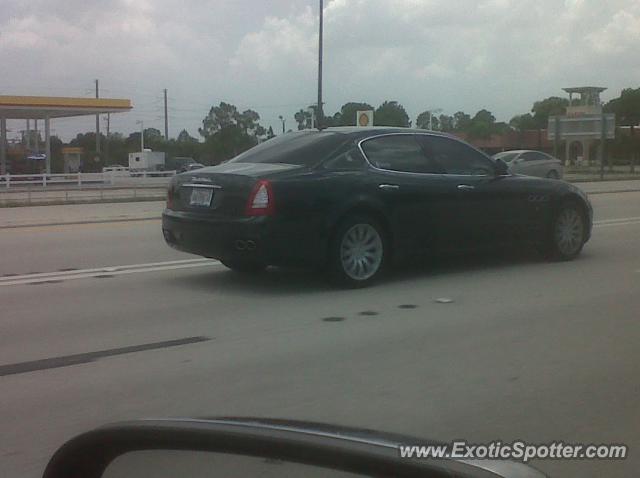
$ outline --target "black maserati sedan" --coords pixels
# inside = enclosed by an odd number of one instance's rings
[[[402,263],[429,254],[518,244],[535,246],[551,258],[566,261],[577,256],[591,236],[593,211],[587,196],[578,188],[563,181],[510,174],[507,166],[453,136],[421,130],[382,127],[370,128],[343,127],[289,133],[266,141],[223,164],[177,175],[170,183],[162,224],[164,238],[169,245],[180,250],[219,260],[230,269],[245,272],[257,272],[269,266],[299,266],[321,269],[341,285],[353,287],[368,285],[393,263]]]

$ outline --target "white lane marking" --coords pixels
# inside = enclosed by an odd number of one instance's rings
[[[640,216],[635,216],[637,217],[628,217],[618,218],[606,219],[595,221],[594,220],[594,224],[599,225],[603,224],[621,222],[632,221],[636,221],[640,220]]]
[[[45,283],[51,281],[62,281],[78,279],[93,278],[103,275],[113,276],[137,273],[162,271],[201,267],[207,267],[219,265],[219,261],[208,259],[192,259],[194,260],[172,261],[151,263],[145,264],[137,264],[121,266],[58,272],[35,274],[30,274],[18,276],[11,276],[0,278],[0,286],[21,285],[30,284]]]
[[[179,264],[199,263],[204,262],[210,262],[210,259],[200,258],[194,259],[180,260],[126,265],[116,266],[108,266],[96,268],[83,269],[63,271],[57,271],[45,273],[38,273],[10,276],[4,277],[0,277],[0,285],[4,280],[9,281],[30,278],[69,276],[80,274],[93,273],[111,273],[120,270],[132,269]]]
[[[640,218],[636,219],[632,218],[627,219],[629,220],[622,219],[613,221],[613,220],[607,222],[601,221],[594,222],[594,227],[607,227],[616,226],[635,225],[640,224]]]
[[[170,261],[141,264],[133,264],[117,266],[107,266],[98,268],[84,269],[68,271],[61,271],[0,277],[0,286],[18,285],[44,283],[51,281],[60,281],[76,279],[91,278],[102,275],[112,275],[112,276],[146,272],[152,272],[190,268],[215,266],[221,263],[214,260],[202,258],[192,259]],[[640,224],[640,217],[627,217],[594,221],[594,227],[622,226],[629,225]]]
[[[597,224],[593,226],[598,228],[603,227],[619,226],[636,225],[640,225],[640,221],[632,221],[630,222],[609,223],[607,224]]]

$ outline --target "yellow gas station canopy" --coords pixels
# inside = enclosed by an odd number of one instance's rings
[[[131,101],[127,99],[122,99],[63,97],[25,96],[7,96],[0,95],[0,117],[8,119],[35,119],[68,117],[109,113],[126,112],[132,109]]]

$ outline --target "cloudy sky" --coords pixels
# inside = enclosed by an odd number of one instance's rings
[[[317,0],[0,0],[0,94],[91,96],[94,79],[99,78],[103,96],[132,98],[135,108],[131,113],[112,116],[112,131],[131,132],[140,118],[147,126],[162,129],[162,89],[169,90],[170,134],[175,135],[184,127],[194,135],[210,106],[224,100],[260,112],[263,124],[279,129],[278,114],[287,117],[287,128],[294,126],[293,113],[313,102],[316,94],[317,56]],[[366,101],[376,106],[388,98],[404,104],[413,120],[421,110],[441,108],[448,114],[461,110],[472,113],[482,108],[490,109],[500,121],[527,111],[535,99],[562,94],[561,87],[584,85],[606,86],[605,99],[618,95],[622,87],[640,87],[640,0],[325,0],[325,111],[332,114],[346,101]],[[67,139],[94,126],[94,119],[53,121],[54,133]],[[11,121],[9,128],[17,131],[23,125]]]

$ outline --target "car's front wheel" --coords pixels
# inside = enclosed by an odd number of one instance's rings
[[[551,235],[550,253],[552,258],[558,260],[570,260],[576,257],[581,251],[585,242],[586,232],[586,226],[583,212],[579,206],[573,202],[567,202],[561,206],[552,224]]]
[[[365,215],[355,215],[349,217],[339,225],[333,237],[330,247],[330,259],[329,270],[334,281],[343,286],[350,287],[363,287],[368,285],[378,278],[385,266],[387,250],[384,230],[376,220]]]

